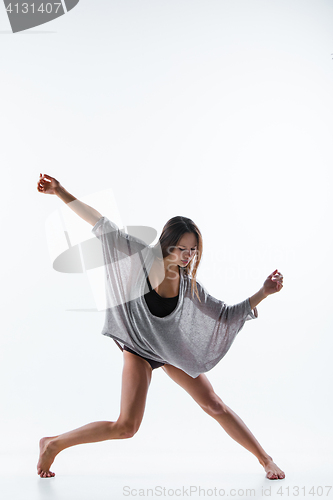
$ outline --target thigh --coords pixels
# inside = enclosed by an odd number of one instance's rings
[[[132,421],[141,422],[143,417],[148,389],[151,381],[152,373],[151,367],[147,361],[140,357],[127,351],[123,351],[124,361],[122,376],[121,401],[120,408],[120,414],[119,419],[127,422]]]
[[[212,403],[217,402],[222,403],[221,399],[217,396],[214,390],[212,385],[205,374],[200,374],[198,377],[194,378],[191,377],[182,370],[171,365],[164,365],[162,368],[170,377],[173,380],[188,392],[197,403],[204,409],[210,407]]]

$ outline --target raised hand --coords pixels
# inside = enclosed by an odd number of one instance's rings
[[[269,295],[278,292],[282,289],[283,285],[283,276],[277,269],[269,275],[265,281],[263,285],[263,290],[265,295]]]
[[[75,197],[71,194],[54,178],[46,174],[40,174],[40,177],[37,183],[37,188],[38,192],[46,194],[55,194],[78,215],[84,220],[94,226],[96,223],[102,216],[99,212],[92,207],[82,202]]]
[[[42,175],[40,172],[40,177],[37,183],[37,189],[40,193],[49,194],[56,194],[56,191],[58,187],[59,189],[60,184],[56,179],[46,174]]]

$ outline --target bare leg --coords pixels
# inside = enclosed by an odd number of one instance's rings
[[[272,457],[268,455],[248,428],[239,416],[224,403],[214,391],[212,386],[207,377],[203,373],[194,379],[181,370],[170,365],[164,365],[163,369],[172,379],[186,390],[201,407],[202,409],[216,420],[232,438],[256,456],[266,472],[266,477],[270,479],[283,479],[285,476],[284,472],[274,463]]]
[[[37,473],[42,477],[52,477],[55,475],[49,469],[55,458],[58,453],[66,448],[80,444],[97,442],[112,439],[119,439],[130,438],[136,433],[140,426],[144,413],[146,398],[152,375],[152,369],[148,362],[138,356],[124,350],[124,363],[122,377],[121,401],[120,414],[116,422],[106,421],[94,422],[69,432],[57,436],[49,437],[45,437],[40,440],[40,454],[39,461],[37,465]]]

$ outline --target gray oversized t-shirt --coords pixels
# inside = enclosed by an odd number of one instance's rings
[[[230,306],[208,294],[202,285],[196,280],[200,302],[195,294],[191,294],[191,277],[180,267],[180,275],[179,296],[176,308],[168,315],[162,318],[152,315],[143,296],[149,291],[146,279],[145,268],[148,275],[156,256],[153,252],[153,248],[140,239],[122,231],[106,217],[101,217],[91,230],[101,243],[105,268],[106,302],[107,306],[103,334],[112,338],[123,347],[125,345],[144,357],[180,368],[193,378],[213,368],[226,354],[238,333],[244,325],[245,321],[257,317],[257,309],[251,310],[249,298],[238,304]]]

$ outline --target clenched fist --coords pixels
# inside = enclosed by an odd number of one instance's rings
[[[275,271],[268,276],[263,285],[263,290],[265,294],[266,295],[268,295],[278,292],[282,289],[283,285],[283,275],[276,269]]]
[[[56,194],[56,190],[59,188],[60,184],[56,179],[46,174],[42,175],[40,172],[40,177],[37,183],[37,189],[40,193],[49,194]]]

